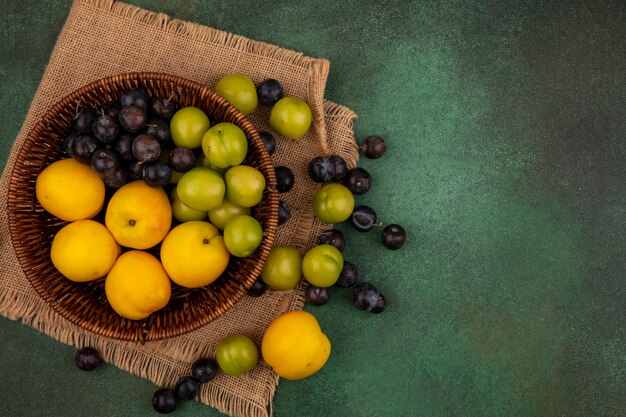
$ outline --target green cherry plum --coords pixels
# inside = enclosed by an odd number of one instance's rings
[[[254,253],[261,243],[263,236],[263,231],[261,225],[254,217],[247,215],[237,215],[230,219],[226,224],[224,230],[224,242],[227,249],[232,255],[241,258],[249,256]]]
[[[221,206],[212,210],[208,212],[209,219],[212,224],[220,230],[223,231],[228,221],[232,218],[238,215],[249,215],[251,211],[250,208],[237,206],[233,203],[226,197],[223,200],[223,201]]]
[[[191,106],[182,108],[175,113],[170,122],[170,132],[173,143],[177,146],[192,149],[199,148],[202,143],[202,139],[205,133],[210,127],[210,122],[208,116],[200,109],[196,107]]]
[[[229,74],[222,77],[218,82],[216,86],[215,91],[223,97],[238,110],[245,115],[248,115],[254,111],[258,104],[258,100],[256,88],[252,80],[247,76],[240,74]]]
[[[312,122],[312,114],[309,105],[304,101],[296,99],[292,97],[282,97],[273,107],[270,114],[270,126],[278,133],[282,136],[289,139],[297,139],[302,137],[306,134],[310,127]]]
[[[214,166],[220,168],[225,168],[241,164],[245,158],[248,150],[248,143],[245,134],[241,128],[234,124],[224,122],[216,125],[209,129],[204,135],[202,141],[202,151],[209,163]]]
[[[255,367],[258,361],[258,349],[252,340],[248,337],[242,334],[233,334],[222,339],[219,343],[216,350],[215,357],[219,367],[225,374],[232,376],[239,376]]]
[[[182,223],[182,222],[203,220],[207,217],[207,211],[195,210],[188,206],[179,199],[174,199],[171,204],[172,212],[173,217],[178,221]]]
[[[352,213],[355,203],[354,196],[347,187],[338,183],[329,183],[319,188],[314,195],[313,202],[313,207],[316,217],[324,223],[329,224],[333,224],[340,223],[348,219]]]
[[[189,207],[196,210],[207,211],[220,207],[222,204],[225,193],[225,183],[220,174],[210,168],[196,167],[182,175],[176,187],[178,198]]]
[[[288,246],[273,246],[264,265],[261,275],[263,282],[274,289],[283,291],[293,289],[297,286],[300,281],[302,274],[302,256],[298,250],[294,247]]]
[[[194,166],[199,167],[211,168],[212,169],[217,172],[221,175],[223,176],[228,169],[229,168],[219,168],[211,164],[203,153],[200,153],[196,159],[195,164]]]
[[[266,183],[265,178],[260,171],[250,166],[244,165],[239,165],[231,168],[226,172],[224,178],[226,183],[227,195],[228,199],[235,204],[242,207],[253,207],[261,202]]]
[[[330,287],[336,283],[342,271],[344,262],[341,252],[335,246],[324,244],[319,245],[307,252],[303,258],[302,265],[303,274],[308,282],[317,287]]]

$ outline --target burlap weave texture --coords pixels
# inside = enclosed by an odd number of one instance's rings
[[[224,316],[200,330],[173,339],[140,345],[107,339],[82,330],[59,316],[38,298],[21,270],[11,244],[7,221],[7,194],[9,180],[16,155],[27,134],[42,114],[55,102],[75,89],[104,76],[133,71],[153,71],[173,74],[212,86],[224,74],[238,72],[248,75],[256,82],[272,77],[281,80],[288,95],[306,100],[314,112],[314,128],[302,139],[293,142],[279,137],[273,163],[290,167],[296,176],[296,184],[293,190],[282,197],[292,209],[292,218],[279,229],[276,244],[290,244],[303,251],[312,246],[322,227],[314,218],[310,204],[316,185],[307,178],[306,167],[310,158],[325,154],[340,154],[354,167],[358,153],[352,130],[354,114],[347,108],[324,100],[323,96],[329,65],[327,61],[305,57],[299,53],[152,12],[111,0],[76,0],[60,35],[22,128],[15,142],[0,182],[0,314],[14,320],[19,320],[63,342],[77,346],[91,345],[101,351],[105,361],[161,385],[168,385],[189,372],[190,364],[200,356],[212,355],[219,340],[230,333],[246,333],[259,345],[264,331],[274,318],[286,311],[299,309],[303,306],[302,286],[293,291],[283,292],[270,291],[260,298],[245,297]],[[271,401],[279,378],[263,362],[253,370],[239,379],[221,375],[209,384],[202,385],[199,400],[234,416],[271,416]],[[268,130],[269,109],[261,107],[249,117],[259,131]]]

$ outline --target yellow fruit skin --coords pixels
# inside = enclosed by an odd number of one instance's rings
[[[119,246],[105,226],[95,221],[89,220],[80,220],[64,226],[55,236],[51,246],[51,259],[54,265],[64,276],[73,281],[78,282],[92,281],[105,276],[114,264],[120,252]]]
[[[162,242],[160,254],[162,264],[170,277],[177,284],[185,287],[194,288],[205,286],[215,281],[225,270],[231,257],[225,245],[223,238],[215,227],[206,221],[190,221],[181,224],[172,229]]]
[[[135,249],[148,249],[162,241],[169,231],[172,219],[171,206],[167,195],[161,187],[150,187],[142,179],[127,184],[118,189],[111,198],[107,207],[105,218],[105,224],[117,242],[123,246]]]
[[[101,178],[91,167],[72,158],[68,158],[54,162],[43,169],[37,178],[35,188],[37,200],[46,211],[59,218],[66,221],[73,221],[93,218],[103,207],[105,195],[105,185]]]
[[[331,344],[326,335],[322,332],[318,323],[314,316],[304,311],[293,311],[282,315],[275,319],[265,332],[262,342],[262,354],[265,361],[281,377],[291,380],[298,380],[308,377],[320,370],[327,361],[331,351]]]
[[[110,305],[120,316],[133,320],[142,320],[154,312],[166,306],[170,299],[171,293],[171,284],[166,272],[157,258],[147,252],[136,250],[131,250],[121,255],[107,275],[105,283],[105,292]]]

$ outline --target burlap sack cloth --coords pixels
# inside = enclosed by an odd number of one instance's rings
[[[355,165],[358,153],[352,130],[353,113],[347,108],[324,100],[323,95],[329,66],[327,61],[305,57],[301,54],[203,26],[175,19],[111,0],[76,0],[56,44],[49,63],[10,155],[0,182],[0,315],[32,326],[62,342],[80,347],[88,345],[96,347],[108,363],[164,386],[171,386],[180,377],[189,373],[191,362],[202,356],[212,356],[220,339],[232,333],[242,333],[250,336],[259,346],[265,329],[280,313],[303,308],[303,286],[288,292],[269,291],[260,298],[245,297],[223,317],[195,332],[169,340],[141,345],[107,339],[82,330],[63,319],[38,298],[20,268],[11,244],[7,222],[7,195],[9,178],[18,152],[27,134],[42,114],[55,102],[78,87],[105,76],[132,71],[154,71],[174,74],[213,86],[222,75],[235,72],[247,74],[256,82],[269,78],[281,79],[288,95],[306,100],[314,112],[314,128],[302,139],[293,142],[279,137],[277,150],[273,157],[275,164],[290,166],[296,177],[295,188],[281,196],[292,209],[292,218],[279,229],[276,244],[293,245],[303,251],[312,246],[323,225],[314,219],[310,204],[316,185],[307,178],[306,169],[309,160],[316,156],[330,153],[342,155],[351,167]],[[199,400],[233,416],[268,416],[272,414],[271,402],[279,378],[262,362],[245,376],[234,378],[221,374],[208,384],[202,384]],[[260,106],[250,118],[259,131],[268,130],[269,109]]]

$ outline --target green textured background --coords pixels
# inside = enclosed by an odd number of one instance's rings
[[[281,381],[274,402],[275,416],[626,416],[626,284],[626,8],[621,1],[571,3],[480,1],[425,2],[379,1],[163,1],[133,0],[133,4],[329,59],[332,63],[326,96],[353,109],[360,116],[354,127],[359,139],[377,133],[388,139],[388,153],[380,160],[363,160],[361,165],[374,176],[374,189],[357,200],[376,208],[382,221],[404,224],[411,241],[398,252],[384,250],[376,233],[360,234],[349,230],[346,258],[361,267],[363,279],[377,284],[388,297],[388,309],[377,317],[352,308],[348,291],[333,291],[331,305],[312,309],[333,343],[333,353],[325,369],[304,382]],[[150,416],[153,384],[107,365],[89,374],[78,371],[72,363],[73,349],[17,323],[0,318],[0,415],[14,416]],[[1,0],[0,5],[0,165],[4,165],[10,146],[22,123],[70,5],[70,0],[39,1]],[[177,416],[219,416],[219,412],[190,401],[178,409]]]

